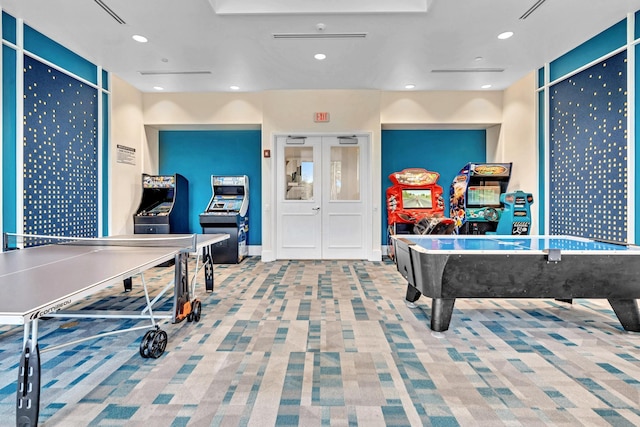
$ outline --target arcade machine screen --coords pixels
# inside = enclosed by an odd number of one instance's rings
[[[145,213],[141,213],[141,215],[167,215],[170,213],[173,202],[163,202],[150,209],[146,210],[146,212]]]
[[[432,209],[433,207],[432,193],[431,189],[402,189],[402,204],[405,209]]]
[[[501,189],[500,185],[481,185],[479,186],[469,186],[467,193],[467,206],[472,207],[488,206],[497,207],[501,205],[500,201]]]

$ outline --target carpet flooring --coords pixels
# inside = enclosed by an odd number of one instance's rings
[[[516,299],[508,300],[458,299],[448,332],[432,335],[429,326],[431,300],[421,297],[413,310],[404,304],[406,284],[390,261],[280,261],[268,263],[250,257],[238,265],[215,265],[215,291],[207,294],[199,287],[202,310],[201,321],[161,325],[168,335],[167,351],[158,359],[142,359],[138,353],[143,331],[119,334],[77,344],[42,354],[42,387],[40,425],[50,426],[421,426],[640,426],[640,334],[625,332],[605,300],[576,300],[572,306],[553,300]],[[0,330],[0,425],[15,425],[15,393],[23,329],[6,326]],[[48,319],[40,322],[40,347],[144,322],[138,321]],[[91,308],[141,308],[144,296],[135,278],[133,291],[125,294],[118,285],[81,304]],[[151,287],[159,287],[172,280],[172,268],[153,268],[145,277]],[[162,308],[171,307],[169,295]]]

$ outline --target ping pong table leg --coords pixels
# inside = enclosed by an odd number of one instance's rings
[[[41,368],[39,350],[37,342],[37,324],[38,320],[34,319],[33,321],[25,323],[25,335],[23,352],[21,358],[18,378],[16,408],[16,425],[19,427],[30,427],[38,425],[40,393],[40,388]]]
[[[132,278],[130,277],[123,280],[124,290],[126,292],[128,292],[132,290]]]
[[[213,262],[212,256],[213,245],[203,247],[202,261],[205,271],[205,282],[206,292],[213,292],[214,288]]]
[[[177,323],[187,318],[192,311],[191,306],[188,270],[188,254],[184,253],[180,253],[175,256],[174,297],[174,310],[172,323]]]

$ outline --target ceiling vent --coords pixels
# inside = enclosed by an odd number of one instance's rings
[[[118,23],[123,25],[127,23],[108,6],[101,0],[94,0],[96,4],[97,4],[108,14]]]
[[[546,0],[537,0],[519,19],[523,20],[527,18],[543,4]]]
[[[211,74],[211,71],[139,71],[140,74],[144,76],[167,75],[207,75]]]
[[[362,32],[359,33],[355,32],[349,33],[326,33],[322,32],[320,33],[273,33],[273,38],[276,39],[334,39],[357,38],[366,38],[368,33]]]
[[[433,73],[497,73],[506,71],[502,68],[460,68],[456,69],[434,69],[430,71]]]

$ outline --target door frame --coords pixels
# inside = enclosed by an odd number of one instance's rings
[[[277,169],[276,165],[283,153],[278,150],[277,138],[282,137],[329,137],[354,136],[366,138],[367,150],[364,160],[365,164],[362,171],[362,175],[369,184],[367,188],[372,188],[373,152],[373,134],[370,132],[356,131],[346,132],[283,132],[273,133],[271,137],[271,160],[273,165],[270,180],[272,190],[271,192],[270,205],[272,210],[271,223],[271,246],[273,249],[273,260],[278,259],[277,235],[279,231],[277,227],[277,217],[279,213],[277,185]],[[363,258],[372,261],[380,261],[376,257],[373,249],[374,223],[373,219],[374,209],[373,203],[374,195],[369,192],[362,195],[363,199],[363,214],[366,219],[365,230],[363,238],[364,251]]]

